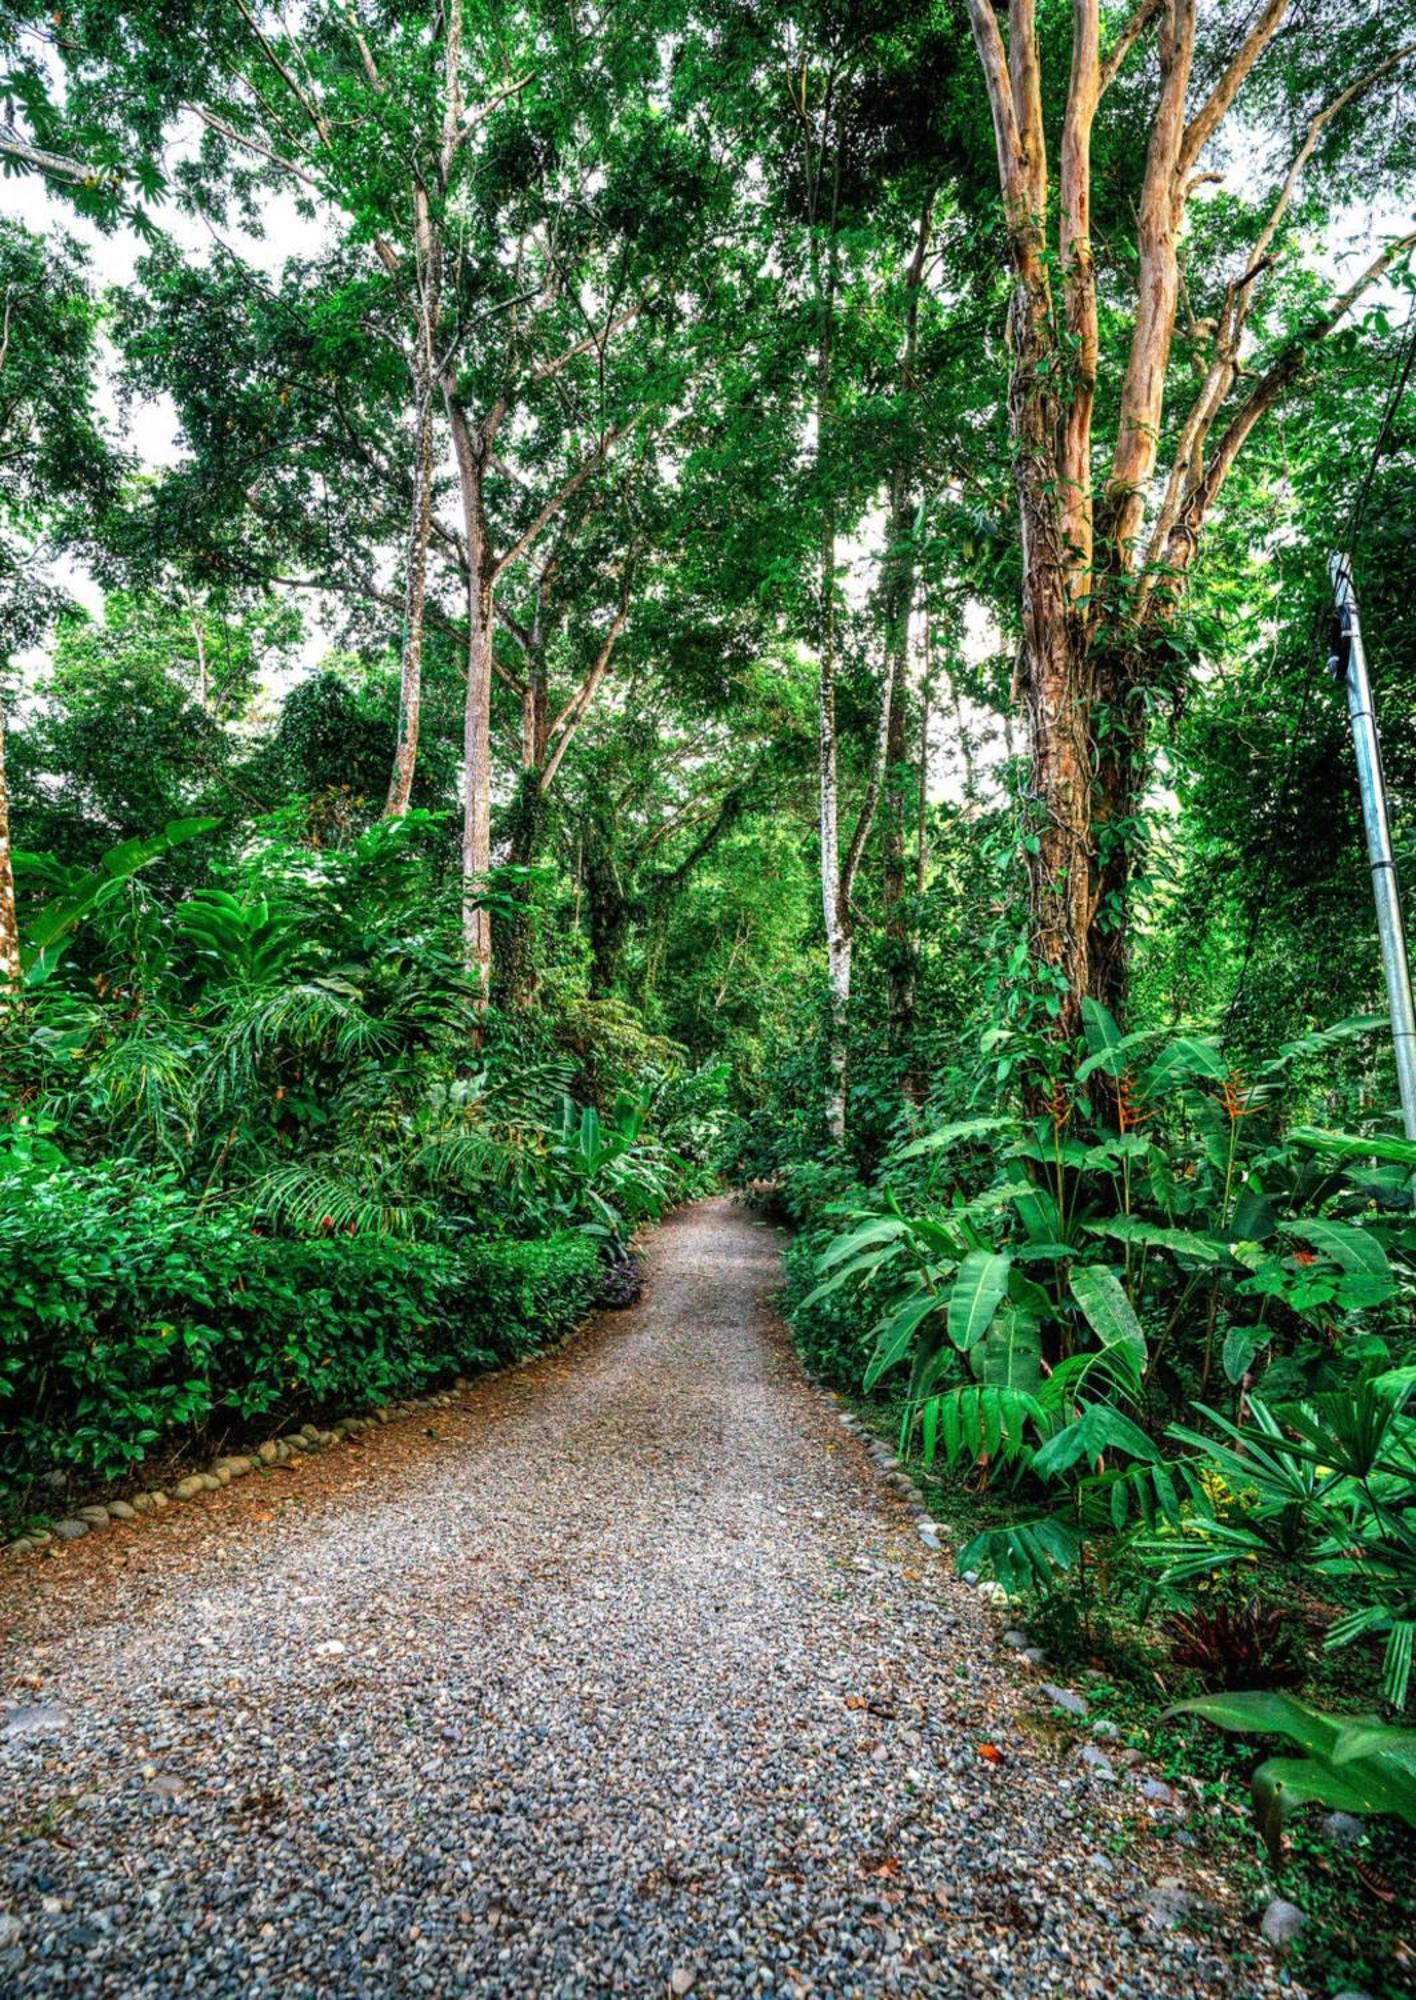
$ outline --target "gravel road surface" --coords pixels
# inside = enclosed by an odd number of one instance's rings
[[[1274,1956],[1223,1907],[1223,1888],[1158,1840],[1155,1812],[1125,1772],[1103,1780],[1052,1730],[1028,1669],[997,1649],[996,1618],[919,1539],[911,1510],[802,1375],[772,1308],[781,1239],[725,1197],[679,1212],[655,1234],[645,1298],[530,1367],[481,1382],[442,1409],[49,1554],[0,1563],[0,1996],[348,2000],[356,1996],[879,1995],[1255,1996],[1280,1990]]]

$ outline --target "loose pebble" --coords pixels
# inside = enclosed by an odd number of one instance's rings
[[[1267,1906],[1260,1921],[1260,1932],[1265,1941],[1278,1950],[1284,1950],[1294,1942],[1307,1923],[1306,1914],[1299,1906],[1282,1898],[1273,1898]]]
[[[1077,1717],[1083,1717],[1088,1714],[1089,1704],[1085,1697],[1073,1690],[1046,1681],[1038,1683],[1039,1692],[1046,1696],[1053,1706]]]

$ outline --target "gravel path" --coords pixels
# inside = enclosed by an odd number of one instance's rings
[[[320,1997],[814,1994],[1254,1996],[1278,1990],[1270,1955],[1214,1908],[1174,1929],[1153,1922],[1142,1899],[1168,1867],[1135,1788],[1094,1779],[1042,1728],[1024,1670],[998,1654],[980,1601],[919,1543],[909,1513],[800,1372],[769,1304],[780,1256],[777,1235],[723,1198],[680,1212],[656,1234],[644,1302],[596,1321],[568,1350],[468,1390],[453,1409],[370,1433],[329,1459],[299,1461],[162,1516],[0,1568],[5,1714],[0,1712],[0,1995]]]

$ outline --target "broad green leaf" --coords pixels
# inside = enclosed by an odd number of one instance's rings
[[[1075,1266],[1069,1276],[1070,1289],[1092,1329],[1107,1347],[1121,1341],[1133,1342],[1144,1355],[1146,1346],[1143,1330],[1124,1287],[1109,1268],[1103,1265]]]
[[[953,1122],[915,1140],[900,1149],[893,1157],[901,1160],[913,1158],[931,1152],[945,1150],[956,1144],[1017,1130],[1017,1120],[1002,1116],[988,1116]]]
[[[961,1264],[949,1296],[947,1318],[948,1335],[959,1351],[968,1352],[986,1333],[1007,1290],[1011,1259],[1007,1253],[978,1250],[970,1253]]]
[[[1032,1391],[1040,1381],[1042,1352],[1040,1329],[1034,1316],[1006,1300],[998,1311],[982,1343],[973,1353],[973,1364],[983,1383],[997,1388]]]
[[[1286,1136],[1291,1143],[1338,1158],[1371,1158],[1416,1166],[1416,1142],[1386,1135],[1364,1137],[1309,1127],[1293,1127]]]
[[[1396,1288],[1384,1247],[1372,1232],[1349,1224],[1332,1221],[1326,1218],[1313,1217],[1279,1224],[1280,1234],[1309,1245],[1346,1273],[1372,1281],[1372,1294],[1361,1303],[1376,1304],[1393,1295]]]
[[[1149,1223],[1134,1217],[1117,1216],[1103,1221],[1086,1222],[1083,1227],[1090,1234],[1107,1236],[1123,1242],[1167,1250],[1178,1258],[1187,1258],[1202,1265],[1218,1264],[1226,1253],[1221,1245],[1207,1237],[1190,1231]]]
[[[1238,1385],[1249,1370],[1256,1354],[1268,1342],[1269,1334],[1265,1329],[1251,1327],[1231,1327],[1227,1333],[1223,1344],[1221,1358],[1226,1377],[1231,1384]]]
[[[1143,1082],[1144,1096],[1155,1097],[1184,1082],[1199,1078],[1221,1082],[1228,1076],[1228,1068],[1217,1046],[1213,1041],[1181,1036],[1165,1048],[1147,1072]]]
[[[868,1390],[887,1372],[907,1356],[919,1326],[940,1303],[937,1296],[926,1290],[907,1299],[882,1322],[877,1332],[877,1345],[864,1377],[864,1387]]]

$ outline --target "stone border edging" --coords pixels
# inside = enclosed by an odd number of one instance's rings
[[[350,1438],[430,1409],[447,1406],[472,1385],[467,1378],[457,1377],[451,1390],[376,1407],[371,1413],[339,1419],[327,1430],[308,1422],[296,1430],[265,1441],[249,1453],[222,1453],[207,1469],[182,1476],[169,1490],[158,1488],[137,1492],[127,1501],[117,1499],[76,1508],[71,1515],[56,1521],[52,1529],[21,1536],[6,1544],[5,1554],[16,1555],[35,1553],[58,1544],[75,1542],[110,1524],[156,1514],[176,1502],[184,1502],[221,1489],[250,1473],[289,1463],[300,1455],[332,1450]]]

